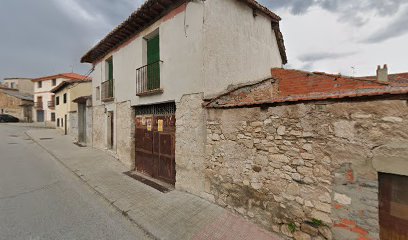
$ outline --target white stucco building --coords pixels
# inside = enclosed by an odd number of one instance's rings
[[[93,141],[94,147],[108,150],[130,168],[183,189],[195,193],[193,183],[204,185],[200,175],[196,175],[193,170],[202,166],[205,139],[204,112],[201,105],[203,99],[223,92],[231,85],[270,78],[272,67],[282,67],[287,61],[282,35],[279,28],[280,18],[268,9],[253,0],[162,1],[148,0],[124,22],[114,30],[83,56],[81,61],[93,64]]]
[[[34,84],[34,101],[33,120],[36,122],[44,122],[51,125],[51,126],[55,126],[56,117],[55,112],[55,102],[54,93],[51,92],[51,90],[64,81],[73,80],[82,80],[88,77],[74,73],[63,73],[60,74],[38,78],[31,80]]]

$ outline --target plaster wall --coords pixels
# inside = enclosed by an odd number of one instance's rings
[[[13,84],[15,89],[18,89],[20,92],[32,94],[34,93],[34,83],[30,80],[32,79],[21,79],[18,78],[14,79],[6,79],[4,80],[4,84],[6,84],[6,86],[11,88],[13,82]]]
[[[34,102],[37,102],[38,97],[42,97],[43,106],[44,114],[44,118],[45,122],[51,122],[51,113],[55,113],[55,110],[48,107],[48,101],[52,101],[54,94],[50,92],[54,87],[61,83],[65,79],[59,78],[56,79],[56,84],[52,86],[52,80],[48,80],[42,81],[42,85],[40,89],[39,86],[38,82],[34,82]],[[34,121],[37,121],[37,115],[36,113],[37,109],[33,109],[33,117]]]
[[[203,44],[205,95],[207,97],[223,91],[230,85],[246,82],[264,79],[270,76],[270,69],[274,67],[282,67],[282,62],[274,31],[273,31],[270,18],[265,16],[260,13],[255,17],[253,15],[253,10],[246,4],[241,1],[231,0],[207,0],[205,6],[205,22],[203,30]]]
[[[104,104],[101,101],[96,99],[96,87],[100,86],[106,79],[106,71],[105,60],[111,57],[113,58],[113,68],[115,84],[115,102],[118,103],[130,100],[132,106],[161,102],[180,100],[181,96],[186,93],[199,92],[203,90],[203,67],[202,39],[203,15],[204,3],[200,2],[189,2],[186,8],[184,4],[172,12],[149,27],[129,42],[107,56],[101,61],[95,64],[95,69],[92,76],[93,80],[93,99],[94,105]],[[146,65],[146,41],[144,38],[149,36],[157,30],[160,36],[160,57],[163,62],[161,66],[161,87],[164,91],[163,94],[141,97],[136,96],[136,69]]]

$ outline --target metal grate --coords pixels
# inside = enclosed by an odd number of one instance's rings
[[[176,110],[176,106],[175,102],[171,102],[169,103],[165,103],[152,105],[140,106],[136,107],[136,115],[170,115],[175,114]]]

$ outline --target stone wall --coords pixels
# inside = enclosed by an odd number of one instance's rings
[[[78,135],[78,112],[70,112],[68,115],[68,122],[69,120],[68,129],[68,135],[73,136],[77,141]]]
[[[93,125],[92,129],[93,135],[92,133],[93,141],[93,147],[100,149],[105,149],[106,147],[105,137],[106,133],[106,119],[105,108],[102,104],[101,106],[94,106],[93,109],[93,115],[92,119]]]
[[[25,102],[17,98],[8,95],[2,92],[0,92],[0,113],[8,114],[20,119],[22,121],[26,120],[24,114],[24,110],[20,105]]]
[[[92,146],[93,144],[93,109],[92,104],[88,104],[90,105],[86,107],[86,132],[86,139],[87,143],[85,143],[89,146]],[[90,101],[92,100],[87,100]]]
[[[177,110],[176,113],[176,147],[175,151],[176,167],[176,188],[185,191],[208,198],[205,189],[204,172],[206,131],[205,116],[205,109],[201,106],[203,97],[203,94],[192,94],[183,96],[180,102],[176,103]]]
[[[132,107],[130,106],[130,102],[124,102],[116,104],[116,115],[117,113],[116,120],[116,144],[117,148],[116,153],[119,160],[131,169],[134,169],[135,165],[134,158],[135,160],[135,151],[134,147],[135,145],[134,134],[135,130],[134,117],[134,113]]]
[[[217,203],[240,214],[270,230],[280,233],[288,238],[301,239],[379,239],[378,208],[378,188],[377,171],[372,161],[381,155],[382,159],[395,155],[388,146],[399,146],[400,151],[408,149],[408,124],[407,120],[408,108],[406,100],[370,100],[372,101],[334,102],[323,104],[298,104],[277,106],[266,109],[254,108],[220,109],[208,109],[205,173],[206,181],[210,184],[205,193]],[[195,149],[187,143],[178,144]],[[183,162],[187,162],[193,158],[186,158]],[[192,131],[196,125],[187,130]]]

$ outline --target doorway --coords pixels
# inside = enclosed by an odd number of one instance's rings
[[[86,104],[80,103],[78,105],[78,141],[81,143],[85,143],[87,142],[86,133],[87,129],[86,122]]]
[[[44,122],[44,111],[42,110],[37,110],[37,122]]]
[[[383,240],[408,240],[408,176],[403,176],[383,173],[379,173],[379,196],[380,238]]]
[[[107,145],[108,149],[113,149],[114,145],[114,113],[113,111],[109,111],[107,114]]]
[[[136,111],[137,115],[135,121],[136,128],[135,135],[135,161],[136,171],[146,174],[152,177],[171,184],[175,184],[176,179],[175,158],[175,134],[176,132],[175,103],[167,103],[158,105],[139,107]]]

